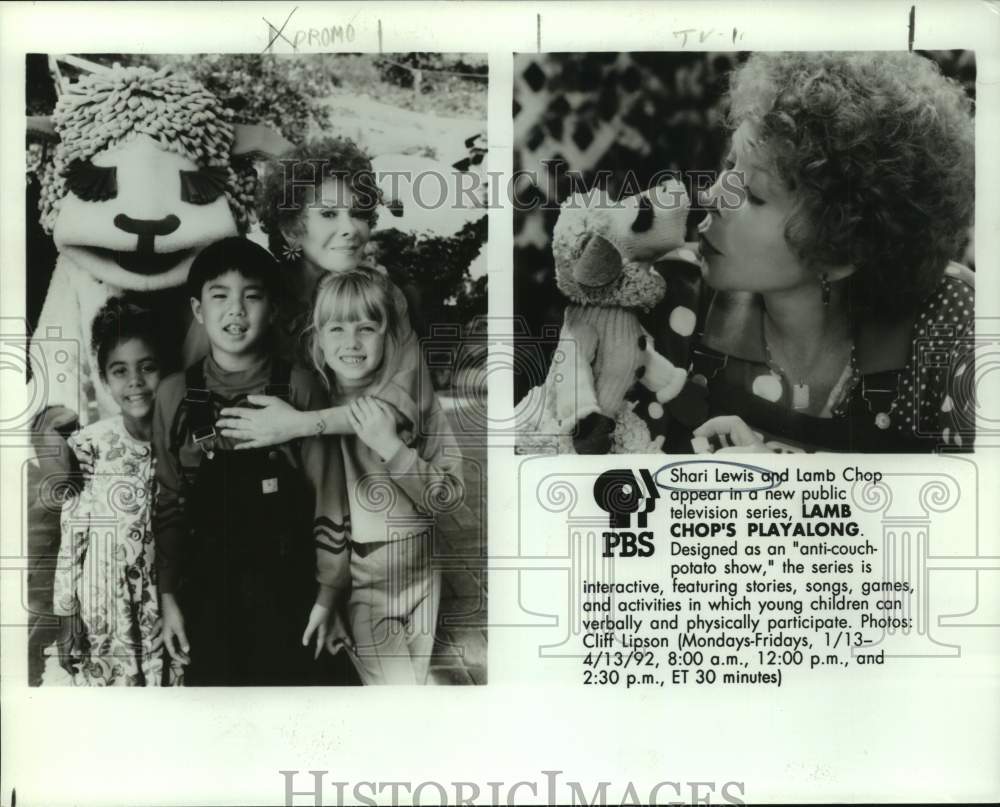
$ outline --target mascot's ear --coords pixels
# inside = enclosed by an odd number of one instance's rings
[[[234,141],[232,152],[233,156],[261,156],[267,158],[278,157],[291,149],[294,145],[282,136],[280,132],[262,124],[234,124]]]
[[[582,285],[592,287],[599,287],[607,285],[619,277],[623,268],[623,264],[620,253],[607,239],[595,234],[591,236],[580,257],[573,268],[573,275],[576,282]]]
[[[28,116],[26,129],[29,138],[39,141],[58,142],[60,138],[56,131],[52,120],[50,116]]]

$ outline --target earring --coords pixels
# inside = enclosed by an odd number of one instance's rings
[[[823,305],[828,306],[830,301],[831,291],[831,284],[827,274],[825,272],[820,275],[821,297]]]
[[[297,262],[302,256],[302,249],[300,245],[286,242],[282,249],[282,255],[286,262]]]

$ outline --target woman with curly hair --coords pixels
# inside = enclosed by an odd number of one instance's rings
[[[974,425],[971,348],[974,310],[974,274],[953,261],[967,241],[973,206],[974,162],[972,105],[960,86],[942,76],[934,62],[913,53],[757,53],[733,73],[729,97],[732,146],[719,177],[703,200],[709,212],[699,228],[705,282],[714,290],[692,358],[692,379],[706,388],[709,420],[694,431],[696,450],[731,445],[754,449],[791,450],[903,451],[970,448]]]
[[[434,400],[433,389],[410,319],[406,297],[388,278],[384,269],[367,259],[366,248],[382,201],[369,157],[348,138],[325,138],[305,143],[267,167],[258,201],[258,215],[269,239],[270,250],[283,264],[286,287],[279,313],[278,331],[284,343],[280,349],[308,365],[308,334],[316,288],[326,273],[359,270],[376,274],[389,291],[400,326],[397,349],[388,355],[368,394],[394,407],[400,425],[411,430]],[[315,412],[298,412],[278,398],[250,395],[249,402],[259,408],[225,408],[218,423],[223,435],[242,441],[242,448],[265,447],[312,434],[354,434],[347,407],[339,406]]]

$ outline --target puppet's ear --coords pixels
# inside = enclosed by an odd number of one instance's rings
[[[58,142],[60,138],[56,131],[51,116],[28,116],[26,129],[29,137],[41,141]]]
[[[573,275],[576,281],[582,285],[593,287],[604,286],[618,278],[623,268],[623,263],[619,251],[606,239],[596,234],[591,236],[585,248],[573,268]]]
[[[275,157],[282,155],[292,148],[293,144],[285,138],[276,130],[262,124],[234,124],[234,142],[232,150],[232,154],[236,156],[252,156]]]

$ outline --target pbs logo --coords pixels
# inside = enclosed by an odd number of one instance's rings
[[[603,557],[648,557],[654,553],[653,532],[646,530],[648,514],[654,511],[659,492],[649,470],[641,469],[637,472],[626,469],[614,469],[602,473],[594,483],[593,493],[596,504],[609,515],[609,530],[603,533],[604,548]],[[635,517],[634,532],[632,521],[633,513]]]

